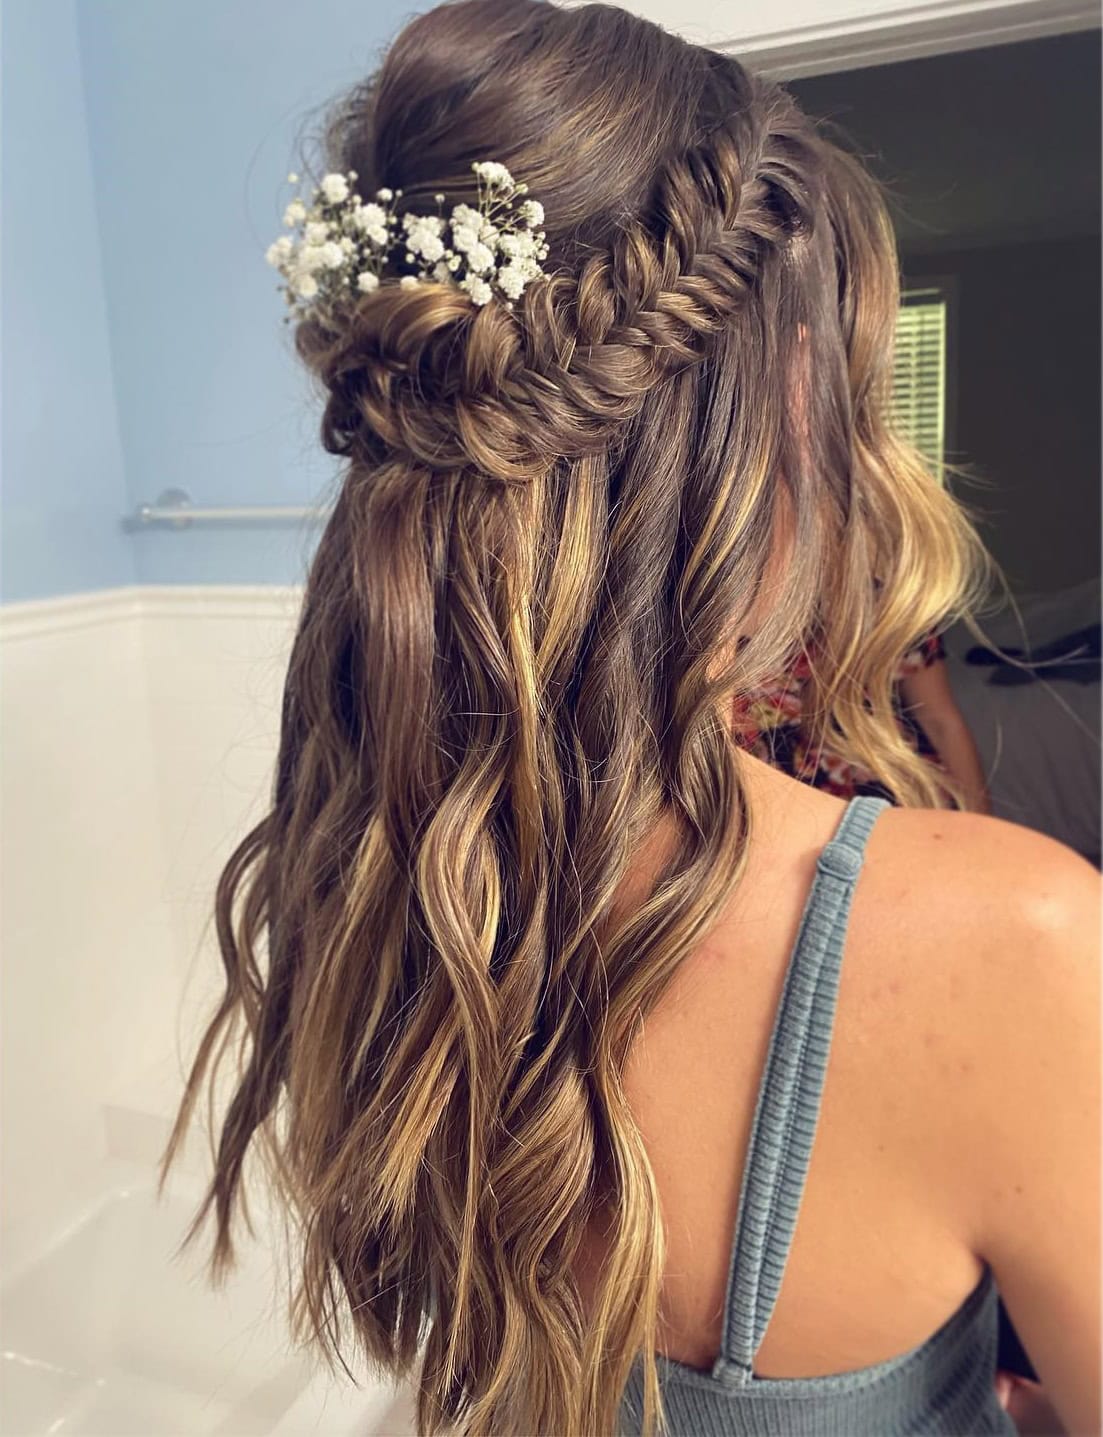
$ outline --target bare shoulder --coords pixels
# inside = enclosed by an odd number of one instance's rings
[[[886,916],[901,945],[906,966],[919,959],[926,983],[912,992],[923,1021],[937,1021],[937,1030],[997,1059],[1001,1045],[1014,1050],[1029,1036],[1039,1044],[1059,1036],[1045,1027],[1066,1028],[1070,1012],[1097,1015],[1103,887],[1099,872],[1076,852],[1043,834],[996,818],[953,811],[891,809],[881,815],[869,840],[867,869],[872,903]]]
[[[911,1000],[900,1028],[911,1064],[904,1088],[909,1121],[962,1240],[990,1266],[1027,1351],[1071,1432],[1099,1431],[1101,1049],[1100,874],[1079,855],[1044,835],[1001,820],[956,812],[893,810],[882,814],[869,841],[867,933],[887,926],[899,939],[892,968]]]
[[[1100,897],[1100,874],[1089,862],[1063,844],[1035,830],[997,818],[958,811],[894,808],[881,814],[870,840],[869,854],[883,870],[909,876],[913,887],[934,897],[936,910],[951,921],[975,921],[985,928],[995,921],[1000,939],[1062,931],[1087,919],[1097,922]]]
[[[985,1189],[1007,1154],[1019,1151],[1018,1125],[1051,1122],[1068,1086],[1091,1087],[1099,1057],[1101,884],[1098,870],[1067,847],[1035,831],[991,817],[951,811],[893,809],[882,812],[871,833],[851,924],[856,990],[864,1009],[863,1028],[880,1063],[896,1063],[897,1096],[908,1112],[911,1135],[925,1162],[946,1163],[948,1188],[964,1236],[978,1237],[991,1201]]]

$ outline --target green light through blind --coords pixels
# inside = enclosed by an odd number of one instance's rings
[[[943,478],[945,414],[947,304],[938,291],[921,290],[903,294],[898,318],[892,405],[895,425],[899,432],[924,455],[936,476]]]

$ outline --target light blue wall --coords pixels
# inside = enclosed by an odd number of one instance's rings
[[[301,141],[328,100],[367,71],[416,6],[394,0],[311,0],[153,0],[10,0],[5,0],[4,119],[5,599],[57,593],[114,583],[288,582],[300,579],[317,530],[296,525],[125,532],[121,516],[169,488],[184,488],[198,505],[311,504],[323,497],[338,471],[316,439],[319,408],[293,355],[276,276],[263,259],[290,194],[285,174],[300,165]],[[56,221],[59,194],[68,204],[64,226]]]
[[[21,600],[134,582],[134,546],[117,525],[127,495],[112,370],[112,351],[102,282],[101,259],[73,0],[7,0],[2,13],[2,147],[0,158],[3,229],[0,322],[2,424],[0,546],[0,595]]]

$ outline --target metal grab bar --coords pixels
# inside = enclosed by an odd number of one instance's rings
[[[125,522],[129,528],[147,528],[156,525],[165,525],[177,529],[189,527],[193,523],[247,522],[277,522],[310,519],[322,520],[330,511],[329,507],[290,505],[252,506],[193,506],[185,490],[171,489],[163,492],[154,504],[140,504]]]

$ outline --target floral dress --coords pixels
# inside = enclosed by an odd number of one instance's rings
[[[891,792],[864,768],[813,746],[801,723],[803,690],[810,675],[808,660],[802,655],[787,676],[775,683],[753,691],[739,700],[736,707],[741,721],[741,744],[756,756],[800,780],[845,798],[865,793],[893,800]],[[907,651],[900,662],[895,677],[896,684],[912,674],[946,658],[940,635],[932,634]],[[895,697],[896,714],[905,736],[916,750],[941,769],[937,753],[918,723],[901,704],[898,686]]]

